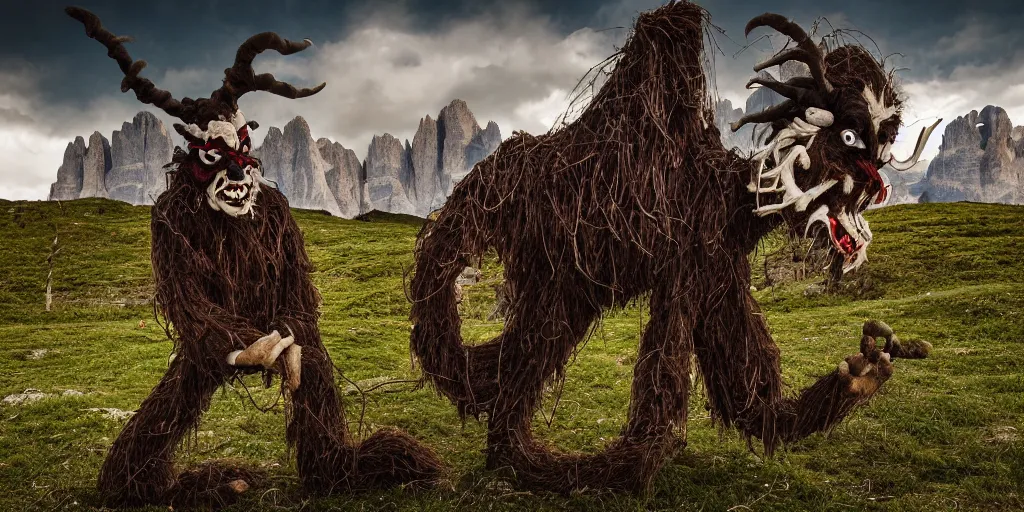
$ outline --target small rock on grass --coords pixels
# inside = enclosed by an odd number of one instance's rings
[[[47,397],[48,395],[36,389],[30,389],[25,390],[23,393],[12,394],[3,398],[2,403],[9,405],[20,405],[37,401]]]

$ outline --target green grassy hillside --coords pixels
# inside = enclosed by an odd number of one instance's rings
[[[414,495],[399,490],[315,500],[302,496],[284,441],[282,406],[260,412],[275,402],[275,390],[263,390],[255,378],[222,392],[180,458],[184,464],[214,458],[238,458],[268,468],[272,481],[247,493],[236,510],[575,509],[600,510],[855,510],[1022,509],[1024,499],[1024,208],[973,204],[932,204],[893,207],[868,213],[875,236],[869,263],[836,294],[805,296],[807,280],[757,292],[783,355],[784,374],[794,391],[832,369],[858,346],[860,323],[869,318],[885,319],[905,339],[926,339],[935,345],[932,359],[897,362],[896,373],[876,398],[828,436],[812,436],[771,460],[760,460],[733,431],[720,432],[710,423],[700,392],[692,399],[687,449],[660,474],[652,494],[643,496],[584,493],[569,498],[516,492],[482,468],[483,426],[470,420],[463,426],[452,407],[429,391],[405,384],[378,389],[365,397],[365,416],[357,393],[345,396],[351,428],[364,434],[386,424],[398,426],[434,447],[452,470],[440,489]],[[95,479],[106,450],[124,423],[92,408],[134,409],[160,378],[172,347],[153,318],[149,261],[148,209],[104,200],[0,203],[0,398],[34,389],[47,396],[31,403],[0,403],[0,510],[86,509],[96,506]],[[322,331],[335,362],[349,379],[414,378],[408,348],[409,323],[403,285],[418,227],[407,220],[374,215],[365,221],[346,221],[311,212],[295,212],[317,269],[314,278],[324,297]],[[615,436],[625,417],[631,371],[644,312],[641,307],[611,313],[571,367],[552,423],[538,417],[538,434],[566,449],[593,451]],[[470,288],[464,308],[466,338],[484,340],[500,330],[500,323],[486,321],[500,269],[485,266],[483,283]],[[43,310],[48,258],[55,235],[59,249],[53,265],[53,311]]]

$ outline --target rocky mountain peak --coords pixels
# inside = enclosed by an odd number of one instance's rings
[[[423,216],[442,204],[454,185],[471,167],[491,153],[501,142],[500,127],[491,121],[482,130],[465,101],[453,100],[435,117],[428,115],[421,118],[414,139],[402,141],[390,134],[375,135],[370,142],[365,161],[361,163],[354,151],[324,137],[314,140],[308,122],[298,115],[282,128],[269,127],[260,147],[253,150],[253,155],[262,160],[264,177],[273,182],[294,207],[321,210],[348,218],[374,210]],[[69,144],[57,180],[51,187],[50,199],[74,199],[83,194],[83,181],[88,185],[85,194],[102,194],[104,186],[109,197],[139,204],[157,195],[154,188],[158,176],[161,187],[164,182],[163,165],[170,161],[172,146],[169,134],[157,117],[148,112],[141,112],[114,133],[109,144],[105,139],[87,142],[81,136]]]
[[[263,175],[269,180],[275,183],[277,187],[288,199],[291,206],[297,208],[323,210],[337,216],[343,215],[338,202],[327,180],[327,173],[332,167],[322,156],[317,143],[313,140],[308,123],[300,115],[285,124],[283,132],[275,127],[269,128],[262,145],[253,151],[254,155],[261,160]]]
[[[84,159],[87,149],[85,139],[81,136],[77,136],[74,141],[68,144],[65,150],[62,163],[57,172],[57,181],[51,185],[48,200],[68,200],[77,199],[82,188],[84,169]]]
[[[1018,134],[1024,133],[1024,127],[1014,127],[1006,111],[1001,107],[988,105],[979,112],[974,110],[951,121],[945,129],[939,153],[930,163],[926,176],[916,188],[921,191],[921,202],[975,201],[1024,204],[1024,158],[1024,143]]]
[[[80,198],[95,197],[108,197],[106,186],[106,175],[112,167],[111,146],[107,139],[97,131],[90,136],[88,148],[83,159],[83,176],[82,189],[79,195]]]

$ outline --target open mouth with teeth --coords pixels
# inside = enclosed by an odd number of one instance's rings
[[[221,190],[217,192],[217,198],[227,204],[234,207],[242,207],[248,199],[250,195],[250,187],[245,184],[229,184]]]
[[[832,245],[844,260],[843,271],[848,272],[860,266],[866,259],[866,249],[872,238],[867,222],[860,214],[851,214],[845,210],[831,212],[828,206],[823,205],[812,214],[807,223],[804,236],[808,237],[814,227],[820,225],[826,228]]]
[[[844,228],[842,224],[833,217],[828,216],[829,228],[829,234],[833,245],[845,255],[850,256],[854,254],[863,246],[863,242],[858,241]]]

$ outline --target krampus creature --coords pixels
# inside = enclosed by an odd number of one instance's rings
[[[122,43],[127,40],[104,29],[96,15],[79,8],[67,8],[67,13],[84,24],[87,35],[103,44],[123,72],[122,91],[134,90],[137,98],[183,120],[173,127],[187,140],[188,150],[175,150],[167,189],[152,208],[152,253],[157,305],[172,327],[176,353],[166,373],[113,443],[99,477],[99,489],[109,504],[130,506],[153,503],[187,504],[198,499],[222,501],[247,486],[251,471],[207,465],[176,475],[172,465],[174,452],[189,431],[195,429],[215,390],[240,372],[279,371],[291,401],[286,439],[296,452],[299,477],[309,492],[320,493],[430,481],[436,477],[440,465],[434,454],[400,431],[381,431],[357,445],[349,436],[334,379],[334,367],[318,332],[320,295],[310,280],[311,263],[285,197],[261,177],[260,162],[251,156],[248,130],[258,128],[238,110],[237,98],[250,91],[266,91],[292,99],[310,96],[324,88],[298,89],[267,74],[255,74],[252,59],[268,49],[287,55],[308,48],[310,41],[290,42],[271,32],[257,34],[240,45],[233,66],[225,70],[223,85],[208,98],[177,100],[139,74],[146,62],[132,60]]]
[[[428,381],[465,414],[488,416],[487,467],[510,467],[520,487],[568,492],[581,488],[646,489],[668,454],[683,444],[692,373],[700,372],[714,421],[762,441],[767,452],[815,432],[828,430],[869,397],[892,375],[892,357],[905,355],[883,323],[866,324],[861,350],[796,397],[784,396],[778,349],[750,291],[749,255],[760,238],[784,221],[802,233],[821,223],[850,271],[864,262],[872,234],[860,213],[885,191],[877,169],[887,163],[898,169],[908,168],[919,156],[931,128],[924,131],[910,160],[896,161],[889,152],[901,122],[901,102],[890,73],[861,46],[818,47],[800,27],[775,13],[754,17],[746,32],[765,25],[791,38],[794,43],[755,69],[797,60],[807,65],[811,74],[782,83],[759,78],[750,81],[785,95],[788,101],[735,123],[769,123],[768,146],[748,160],[724,148],[714,121],[704,67],[705,11],[690,2],[674,2],[639,17],[607,80],[575,121],[539,137],[517,132],[461,181],[435,219],[420,232],[411,289],[412,348]],[[531,424],[546,383],[563,377],[568,359],[605,310],[649,295],[650,318],[640,339],[627,422],[618,438],[601,453],[591,456],[557,453],[532,437]],[[503,332],[490,342],[463,346],[453,284],[460,271],[493,248],[504,268],[509,307]],[[876,346],[875,337],[886,337],[885,346]]]

